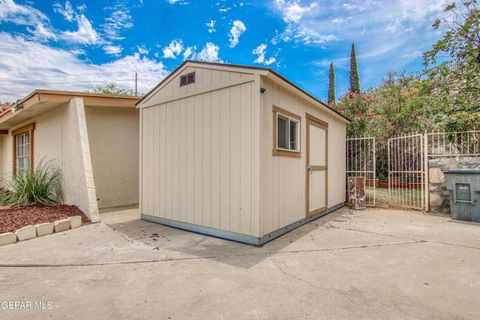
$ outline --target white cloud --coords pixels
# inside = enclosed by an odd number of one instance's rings
[[[277,7],[281,12],[283,16],[284,21],[288,23],[296,23],[300,21],[304,15],[308,13],[314,9],[318,7],[318,3],[314,2],[307,6],[303,6],[296,0],[291,1],[279,0],[274,0]]]
[[[48,21],[48,18],[40,11],[30,6],[26,5],[20,5],[16,4],[13,0],[0,0],[0,21],[5,22],[12,22],[16,24],[23,25],[34,25],[35,23]]]
[[[274,38],[272,42],[275,44],[281,41],[288,42],[292,41],[296,42],[300,42],[307,45],[312,44],[324,44],[330,41],[338,40],[333,34],[317,30],[306,25],[304,21],[319,14],[319,7],[316,2],[312,2],[308,5],[301,5],[298,0],[275,0],[276,7],[283,19],[287,24],[285,30]]]
[[[168,0],[166,1],[170,4],[174,4],[187,5],[190,4],[186,1],[182,0]]]
[[[137,52],[142,55],[146,55],[151,51],[144,45],[142,45],[137,47]]]
[[[360,12],[364,11],[370,8],[379,3],[379,1],[375,0],[351,0],[351,1],[343,3],[343,8],[348,10]]]
[[[77,31],[65,31],[61,33],[60,37],[64,40],[69,42],[87,45],[96,44],[103,42],[100,36],[97,32],[93,27],[89,19],[82,13],[78,13],[74,11],[70,2],[66,1],[64,6],[58,3],[54,3],[54,11],[60,14],[68,21],[77,23]],[[86,7],[80,7],[79,11],[84,11]]]
[[[229,34],[229,39],[230,47],[232,48],[236,46],[239,42],[239,37],[247,30],[243,22],[239,20],[235,20],[233,23],[232,27]]]
[[[425,38],[419,37],[412,32],[407,35],[408,32],[413,30],[422,32],[423,36],[431,38],[436,36],[431,30],[431,25],[435,17],[441,14],[448,0],[401,0],[388,2],[376,0],[346,0],[340,3],[334,0],[325,0],[321,2],[312,0],[274,0],[273,8],[286,23],[284,30],[279,31],[277,35],[272,39],[272,43],[287,42],[301,43],[307,45],[318,45],[322,47],[329,45],[333,47],[335,42],[367,41],[369,47],[379,47],[389,43],[395,43],[397,48],[402,46],[413,47],[424,44]],[[391,34],[396,34],[393,38]],[[407,51],[412,51],[410,47]]]
[[[172,40],[168,46],[163,49],[163,57],[166,58],[171,58],[175,59],[178,55],[180,55],[183,50],[183,41],[181,40]]]
[[[81,59],[76,55],[81,52],[71,51],[50,47],[40,43],[29,40],[21,36],[12,36],[5,32],[0,32],[0,54],[2,58],[0,72],[0,101],[14,101],[24,96],[33,90],[39,88],[80,91],[92,89],[97,85],[113,82],[125,89],[132,89],[133,77],[133,72],[137,70],[139,79],[139,91],[144,94],[169,73],[161,62],[150,59],[137,53],[123,57],[108,63],[96,64]],[[127,80],[132,77],[132,81]]]
[[[163,58],[171,58],[175,59],[181,55],[183,55],[183,60],[191,59],[195,60],[212,61],[210,62],[221,61],[219,54],[220,47],[208,41],[205,46],[197,53],[197,46],[190,46],[184,47],[183,41],[179,39],[176,39],[171,41],[169,45],[163,48]]]
[[[11,22],[18,25],[28,26],[27,30],[31,33],[33,38],[41,40],[51,39],[55,39],[56,35],[50,26],[50,22],[47,16],[40,11],[30,6],[17,4],[12,0],[0,0],[0,22]]]
[[[410,59],[412,58],[421,57],[423,56],[423,52],[419,51],[420,50],[415,50],[415,51],[408,53],[405,54],[401,57],[404,58]]]
[[[66,0],[64,8],[60,3],[56,3],[53,5],[53,9],[55,13],[56,12],[62,15],[65,19],[65,20],[70,21],[74,20],[76,14],[73,9],[70,2]]]
[[[310,40],[316,40],[318,35],[332,35],[320,46],[328,46],[328,51],[337,53],[326,58],[322,58],[312,64],[320,70],[328,70],[329,63],[333,61],[337,69],[348,70],[349,57],[351,42],[355,41],[357,45],[357,54],[360,72],[361,82],[370,85],[375,84],[387,70],[393,71],[412,70],[414,61],[418,64],[421,60],[419,53],[428,50],[439,37],[439,33],[433,32],[431,26],[436,18],[444,17],[443,9],[448,0],[424,0],[420,1],[412,0],[385,1],[363,0],[346,0],[341,3],[333,0],[326,0],[321,2],[321,8],[302,17],[295,25],[294,32],[290,33],[292,37],[301,33],[311,36]],[[341,25],[332,23],[332,17],[340,19]],[[349,18],[348,22],[342,22]],[[286,31],[281,31],[282,35]]]
[[[97,44],[101,42],[101,38],[97,32],[93,27],[91,23],[84,14],[79,14],[81,15],[76,16],[75,21],[76,19],[78,29],[75,31],[64,31],[62,34],[62,38],[67,41],[74,43],[85,44]]]
[[[340,17],[332,18],[331,21],[332,23],[341,24],[345,23],[351,20],[352,19],[351,15],[350,17]]]
[[[194,53],[196,51],[196,47],[194,46],[192,47],[187,47],[183,53],[183,59],[186,60],[190,58]]]
[[[263,43],[256,48],[252,51],[252,54],[257,55],[257,57],[254,61],[255,63],[266,64],[264,65],[269,65],[275,62],[276,60],[276,58],[275,57],[271,57],[267,59],[266,58],[266,53],[267,45]]]
[[[123,47],[115,45],[106,45],[102,47],[105,53],[116,56],[119,56],[122,51],[123,51]]]
[[[78,11],[82,13],[85,12],[87,7],[86,4],[81,4],[83,5],[79,5],[76,7]]]
[[[216,21],[211,19],[210,21],[206,23],[207,28],[208,26],[208,31],[209,33],[213,33],[216,32],[215,26],[216,22]]]
[[[103,27],[103,31],[108,39],[113,40],[121,40],[125,38],[120,35],[123,30],[129,29],[133,27],[132,17],[131,17],[129,8],[124,5],[118,5],[110,9],[112,10],[110,17],[105,18],[105,23],[101,26]]]
[[[47,27],[41,23],[40,23],[34,28],[27,27],[27,30],[32,33],[33,38],[39,40],[57,39],[57,37],[53,30]]]
[[[205,46],[198,54],[194,53],[192,56],[193,59],[201,60],[205,61],[214,62],[222,62],[219,58],[219,53],[220,47],[210,42],[207,42]]]

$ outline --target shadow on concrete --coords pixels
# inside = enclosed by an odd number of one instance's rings
[[[248,269],[260,263],[273,254],[282,252],[286,253],[299,251],[301,247],[297,242],[312,242],[316,240],[312,233],[316,229],[334,219],[340,219],[346,212],[342,210],[338,210],[300,227],[268,243],[261,247],[257,247],[232,241],[169,227],[154,223],[141,220],[137,217],[131,220],[119,222],[109,221],[104,222],[113,230],[132,240],[140,242],[174,259],[208,258],[226,264]]]

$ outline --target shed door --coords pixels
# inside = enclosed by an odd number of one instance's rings
[[[310,216],[321,212],[327,209],[328,195],[328,189],[327,184],[328,180],[327,173],[328,168],[327,164],[328,154],[328,124],[320,120],[309,115],[307,115],[307,164],[306,172],[307,176],[306,182],[307,186],[306,198],[307,216]]]

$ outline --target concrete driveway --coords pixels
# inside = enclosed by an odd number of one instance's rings
[[[266,319],[478,319],[480,312],[480,224],[451,221],[448,217],[402,211],[375,209],[352,211],[343,209],[296,230],[260,248],[253,247],[182,231],[138,220],[137,210],[103,214],[103,223],[87,226],[74,230],[0,248],[0,319]],[[32,307],[13,309],[5,302],[32,302]],[[43,302],[35,308],[34,302]]]

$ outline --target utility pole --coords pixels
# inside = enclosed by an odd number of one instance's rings
[[[136,97],[138,94],[138,89],[137,91],[138,85],[137,86],[138,80],[137,73],[135,70],[134,75],[134,92]]]

